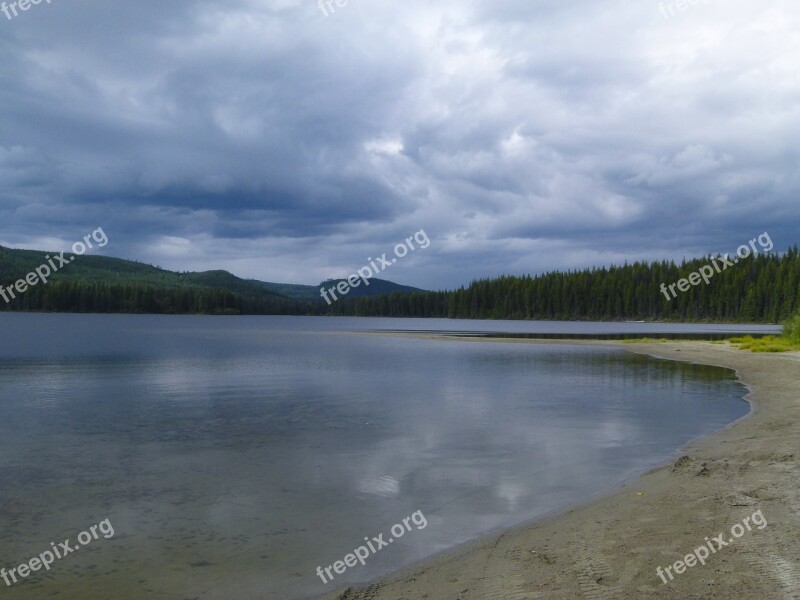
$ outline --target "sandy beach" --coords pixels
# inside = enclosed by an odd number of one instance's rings
[[[747,398],[754,409],[748,416],[722,430],[681,448],[679,457],[599,497],[554,516],[495,534],[418,564],[364,588],[343,590],[325,598],[344,600],[483,600],[677,598],[800,599],[800,353],[756,354],[733,349],[729,345],[695,342],[635,343],[599,342],[666,359],[696,362],[734,369],[751,391]],[[711,548],[703,565],[695,560],[706,553],[698,548]],[[539,343],[525,340],[512,343]]]

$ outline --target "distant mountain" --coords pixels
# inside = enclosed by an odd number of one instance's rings
[[[381,296],[396,293],[401,293],[422,292],[423,290],[413,287],[398,284],[388,281],[375,278],[370,278],[367,285],[362,282],[356,288],[351,288],[346,297],[348,298],[371,297]],[[341,279],[333,279],[322,282],[316,290],[317,297],[321,296],[319,289],[323,287],[326,289],[334,288],[341,282],[347,283],[347,280]]]
[[[322,301],[320,288],[331,289],[346,279],[331,279],[322,282],[317,286],[260,282],[255,282],[274,292],[296,300],[313,302]],[[361,284],[348,292],[346,298],[372,297],[396,293],[421,292],[421,289],[394,283],[390,281],[372,278],[367,285]]]
[[[253,282],[271,291],[296,300],[312,302],[322,301],[318,288],[314,286],[294,284],[272,283],[253,280]]]
[[[177,273],[142,263],[110,257],[83,255],[63,266],[56,260],[49,262],[60,253],[0,248],[0,285],[5,290],[43,265],[52,264],[60,268],[49,275],[47,284],[38,283],[28,286],[24,293],[6,292],[10,302],[0,299],[0,310],[33,310],[83,312],[130,312],[182,314],[190,313],[217,314],[324,314],[327,308],[316,286],[273,283],[243,279],[223,270]],[[371,280],[367,296],[415,289],[381,280]]]

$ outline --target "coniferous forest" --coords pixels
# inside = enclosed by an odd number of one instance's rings
[[[695,259],[678,264],[667,262],[626,264],[622,266],[569,272],[553,272],[538,276],[508,276],[476,281],[455,291],[401,294],[341,301],[330,308],[332,313],[340,315],[402,317],[437,317],[471,319],[592,320],[654,320],[776,323],[785,320],[800,308],[800,256],[796,246],[783,255],[773,254],[746,259],[714,276],[709,285],[703,283],[669,301],[660,290],[662,283],[669,285],[709,264],[710,258]]]

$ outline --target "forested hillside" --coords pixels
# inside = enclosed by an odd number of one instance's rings
[[[223,270],[177,273],[142,263],[109,257],[83,255],[71,261],[67,255],[67,264],[48,275],[48,283],[28,286],[24,293],[0,292],[0,310],[68,312],[191,314],[285,314],[304,315],[325,313],[326,307],[320,295],[320,286],[293,285],[242,279]],[[0,248],[0,289],[10,288],[56,255],[40,251]],[[353,297],[384,294],[396,291],[421,291],[376,278],[352,293]],[[330,280],[320,285],[335,286],[340,280]],[[10,300],[7,304],[2,293]],[[60,266],[55,258],[53,264]]]
[[[49,276],[49,281],[31,286],[8,303],[0,298],[0,310],[68,312],[193,314],[307,314],[313,310],[311,303],[297,301],[272,291],[259,282],[240,279],[224,271],[211,271],[200,273],[177,273],[141,263],[114,258],[85,255],[80,257]],[[0,248],[0,286],[8,287],[46,263],[49,255],[43,252]]]

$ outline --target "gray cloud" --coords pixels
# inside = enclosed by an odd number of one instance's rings
[[[165,4],[147,0],[130,5],[54,0],[0,23],[0,243],[23,247],[70,242],[88,227],[103,226],[113,240],[106,252],[178,269],[226,268],[244,276],[307,283],[346,273],[423,227],[433,239],[431,247],[397,264],[389,276],[401,282],[433,288],[457,286],[475,277],[729,251],[758,233],[769,230],[779,249],[795,243],[800,217],[797,207],[798,61],[798,6],[782,1],[765,7],[741,0],[694,5],[665,19],[657,1],[447,0],[435,3],[352,0],[325,18],[315,3],[296,0],[238,0],[223,4],[185,0]]]

